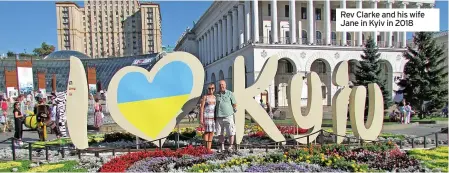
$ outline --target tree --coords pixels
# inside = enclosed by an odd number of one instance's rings
[[[417,32],[413,37],[414,46],[406,48],[408,49],[402,54],[408,61],[404,69],[405,79],[407,84],[404,90],[404,98],[415,108],[421,108],[424,101],[431,101],[427,105],[427,110],[433,110],[441,108],[446,104],[448,92],[447,89],[447,82],[444,80],[447,76],[447,72],[445,69],[445,65],[444,61],[445,59],[442,45],[437,45],[433,37],[433,33],[425,32]]]
[[[367,88],[369,83],[377,83],[382,91],[384,103],[384,109],[388,109],[392,104],[390,91],[386,90],[387,79],[383,79],[383,75],[381,73],[381,63],[379,60],[381,54],[378,52],[378,48],[376,45],[374,40],[370,37],[369,37],[363,51],[365,53],[361,56],[361,60],[357,65],[355,76],[356,77],[355,86],[364,86]],[[368,95],[366,104],[365,113],[367,113],[368,103]]]
[[[7,57],[15,57],[15,53],[11,51],[8,51],[7,53]]]
[[[48,55],[53,52],[54,52],[55,48],[53,45],[49,45],[45,42],[42,43],[40,48],[35,48],[33,51],[36,55],[42,58]]]

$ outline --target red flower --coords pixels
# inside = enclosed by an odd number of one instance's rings
[[[161,150],[157,149],[154,151],[149,151],[137,152],[131,153],[116,157],[112,159],[107,163],[102,166],[99,171],[100,172],[125,172],[128,167],[129,167],[136,162],[145,158],[150,157],[181,157],[184,155],[200,156],[205,154],[209,154],[212,152],[207,150],[204,146],[196,147],[191,146],[187,146],[187,147],[179,149],[175,151],[167,149]]]

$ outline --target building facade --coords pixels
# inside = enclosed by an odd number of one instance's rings
[[[45,59],[31,60],[23,60],[25,59],[18,60],[11,58],[0,60],[0,64],[3,68],[0,68],[0,93],[5,92],[7,87],[16,87],[17,89],[18,84],[14,84],[10,85],[12,81],[8,81],[9,74],[14,75],[10,78],[17,80],[18,76],[16,72],[18,64],[25,62],[29,62],[33,73],[33,82],[34,90],[40,89],[38,87],[45,88],[47,92],[56,91],[60,92],[68,90],[67,89],[68,80],[70,68],[70,57],[75,56],[81,60],[88,75],[89,81],[88,79],[89,84],[96,84],[106,90],[110,81],[116,72],[122,68],[128,66],[138,66],[150,70],[153,65],[164,55],[160,53],[156,53],[136,56],[119,57],[109,58],[93,59],[79,52],[63,50],[55,52],[49,55]],[[94,71],[93,76],[89,76],[90,70]],[[40,73],[43,77],[39,78]],[[90,79],[94,79],[93,83]]]
[[[217,84],[219,80],[226,80],[228,84],[228,89],[232,90],[232,67],[236,56],[242,55],[245,59],[246,86],[251,86],[257,78],[267,58],[276,55],[280,57],[277,74],[269,87],[262,93],[254,98],[279,108],[288,106],[288,81],[291,76],[298,73],[306,74],[312,71],[317,73],[322,81],[323,97],[323,105],[331,105],[333,96],[338,88],[332,84],[332,74],[336,66],[340,61],[347,60],[350,66],[348,74],[351,81],[355,81],[354,73],[355,65],[361,58],[363,47],[369,35],[376,38],[381,58],[383,75],[387,81],[387,89],[393,91],[398,87],[394,82],[401,78],[406,60],[401,56],[406,46],[406,32],[336,32],[335,22],[336,18],[336,8],[433,8],[434,4],[433,0],[405,1],[348,1],[344,0],[336,1],[325,0],[321,1],[308,0],[304,1],[279,1],[275,0],[265,1],[252,0],[243,2],[233,1],[215,1],[201,17],[192,29],[188,29],[181,37],[176,46],[175,51],[185,51],[193,54],[198,57],[204,66],[206,74],[205,82]],[[304,105],[307,99],[307,91],[304,87],[302,96]]]
[[[84,7],[79,6],[73,2],[56,2],[57,20],[58,50],[73,50],[81,52],[91,57],[96,58],[139,55],[146,54],[157,53],[162,51],[162,40],[161,23],[160,8],[158,4],[147,2],[140,3],[136,0],[88,0],[84,2]]]

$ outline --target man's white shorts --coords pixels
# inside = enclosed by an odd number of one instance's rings
[[[225,131],[226,132],[226,136],[231,136],[236,134],[235,127],[234,119],[234,115],[230,115],[232,116],[224,117],[217,117],[216,120],[216,133],[218,136],[223,135],[225,135]]]

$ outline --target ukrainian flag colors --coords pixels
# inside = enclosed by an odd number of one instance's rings
[[[154,139],[156,139],[159,134],[168,123],[176,116],[188,99],[193,86],[193,75],[188,65],[179,61],[175,61],[164,66],[156,75],[151,83],[149,82],[144,74],[137,72],[128,73],[120,80],[117,91],[117,99],[118,107],[121,113],[128,121],[145,134]]]

